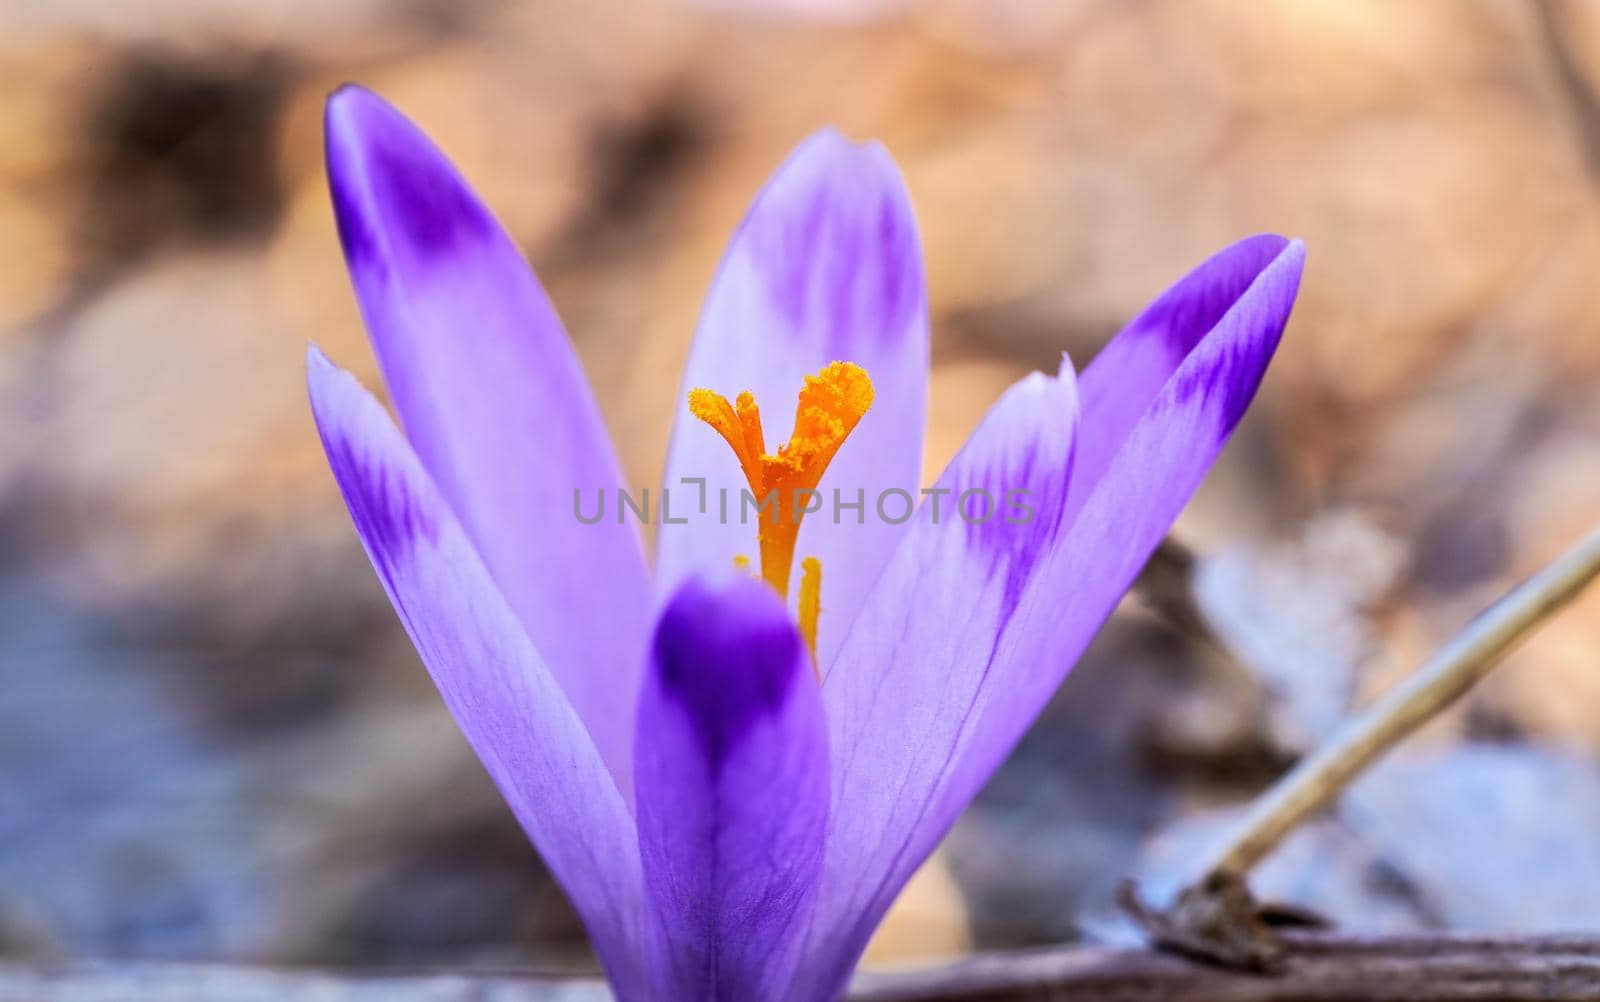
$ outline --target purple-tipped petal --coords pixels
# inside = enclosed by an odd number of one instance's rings
[[[351,377],[313,349],[308,356],[308,389],[327,457],[366,550],[400,618],[457,723],[586,924],[597,953],[623,999],[644,999],[638,963],[640,878],[635,828],[626,804],[577,714],[530,642],[452,512],[383,408]]]
[[[858,619],[825,689],[835,766],[833,827],[808,952],[837,973],[836,991],[895,895],[1030,725],[1146,561],[1203,477],[1254,395],[1290,313],[1303,265],[1304,246],[1287,242],[1194,345],[1127,432],[1076,515],[1069,507],[1055,541],[1041,554],[1008,617],[957,617],[948,592],[979,597],[978,608],[1008,608],[994,600],[995,578],[972,569],[967,584],[957,583],[961,572],[941,567],[939,540],[911,537],[894,565],[927,563],[921,574],[886,573]],[[1089,449],[1087,424],[1079,428],[1080,457]],[[966,448],[989,447],[982,428]]]
[[[848,624],[848,612],[857,608],[906,528],[875,517],[871,507],[885,487],[914,491],[919,487],[928,366],[927,304],[919,241],[908,196],[890,155],[878,144],[858,145],[827,129],[806,140],[768,182],[733,239],[709,295],[690,355],[669,451],[665,481],[679,510],[679,498],[699,500],[695,488],[680,486],[680,478],[706,478],[710,497],[706,514],[691,514],[688,526],[662,525],[658,541],[658,594],[669,594],[694,569],[726,569],[736,555],[756,556],[756,524],[736,517],[744,479],[730,449],[713,431],[688,413],[687,390],[701,386],[732,398],[746,388],[756,395],[770,452],[789,437],[802,380],[835,360],[861,365],[873,380],[876,401],[841,449],[819,485],[826,507],[804,520],[795,556],[818,556],[823,565],[823,615],[818,636],[819,661],[827,665]],[[834,524],[833,489],[851,503],[864,491],[866,512],[843,511]],[[719,488],[728,489],[733,516],[722,522],[717,498]]]
[[[514,243],[439,150],[395,109],[366,90],[347,86],[329,100],[326,118],[327,170],[339,232],[367,327],[397,412],[416,453],[472,540],[498,586],[588,727],[608,764],[627,790],[631,725],[651,601],[636,527],[613,519],[581,525],[574,512],[574,489],[584,491],[585,512],[592,512],[596,490],[614,499],[621,475],[596,405],[559,320]]]
[[[1114,456],[1173,373],[1199,342],[1240,298],[1260,274],[1290,246],[1286,238],[1273,234],[1261,234],[1241,240],[1212,256],[1159,296],[1096,355],[1079,379],[1082,406],[1081,443],[1068,509],[1074,515],[1080,510]]]
[[[640,850],[652,914],[652,998],[736,1002],[777,997],[788,983],[821,861],[828,811],[828,756],[820,696],[802,640],[775,593],[759,581],[725,572],[715,580],[692,576],[666,606],[657,629],[640,707],[636,761]]]
[[[823,692],[834,747],[833,812],[827,864],[813,932],[830,991],[849,971],[880,915],[921,857],[910,859],[905,847],[908,835],[920,830],[929,797],[937,791],[967,718],[988,684],[993,649],[1059,531],[1073,459],[1077,403],[1072,370],[1064,363],[1060,379],[1035,373],[1011,387],[995,404],[935,486],[949,494],[929,497],[857,619],[825,681]]]

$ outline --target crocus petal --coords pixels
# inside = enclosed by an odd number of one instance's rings
[[[662,525],[658,541],[658,593],[670,595],[685,575],[698,568],[726,569],[735,556],[756,554],[756,516],[740,521],[740,493],[746,483],[730,448],[687,410],[687,390],[701,386],[729,397],[748,388],[757,398],[770,451],[788,438],[803,378],[835,360],[858,363],[875,384],[875,403],[836,455],[819,487],[825,507],[803,521],[796,554],[821,558],[824,612],[819,633],[819,661],[827,664],[855,610],[905,530],[904,517],[892,512],[902,525],[878,518],[871,509],[883,489],[917,490],[925,425],[928,348],[926,293],[918,238],[908,196],[890,155],[878,144],[858,145],[829,130],[815,134],[798,148],[767,184],[734,237],[711,289],[691,351],[668,456],[665,482],[679,511],[698,489],[680,485],[682,478],[705,478],[708,503],[683,526]],[[864,496],[866,508],[833,512],[833,490],[849,504]],[[729,518],[721,517],[720,489],[729,491]]]
[[[844,946],[863,947],[882,910],[911,871],[900,860],[906,835],[918,828],[928,797],[937,790],[969,711],[985,687],[995,644],[1060,528],[1072,462],[1077,404],[1072,368],[1064,364],[1059,379],[1034,373],[1003,394],[939,480],[927,501],[866,602],[826,679],[823,691],[835,752],[833,791],[835,807],[815,932],[823,942],[807,948],[828,986],[814,997],[829,997],[835,980],[847,975],[857,956]]]
[[[527,637],[453,513],[386,412],[356,381],[313,348],[308,358],[308,385],[315,417],[330,464],[366,550],[400,618],[457,723],[586,924],[597,953],[623,999],[647,997],[639,993],[637,904],[641,885],[635,829],[629,810],[577,714]]]
[[[725,570],[718,580],[691,576],[667,605],[657,629],[640,705],[636,754],[640,851],[651,908],[653,998],[736,1002],[777,997],[787,983],[820,866],[828,809],[828,760],[821,702],[805,648],[784,607],[768,586]]]
[[[626,790],[633,708],[651,601],[636,527],[611,518],[583,525],[576,516],[574,491],[583,491],[585,514],[592,511],[597,490],[614,499],[621,477],[603,422],[558,318],[516,246],[440,151],[399,112],[367,91],[347,86],[329,100],[326,121],[327,168],[339,232],[365,321],[396,410],[416,453],[464,527],[507,601],[542,654]]]
[[[1212,256],[1157,298],[1097,354],[1079,379],[1082,412],[1079,450],[1068,509],[1074,515],[1080,510],[1114,456],[1168,379],[1198,343],[1240,298],[1264,269],[1285,252],[1290,241],[1276,234],[1261,234],[1241,240]]]
[[[1006,617],[957,617],[948,593],[956,592],[994,609],[995,575],[984,573],[982,551],[957,552],[936,538],[910,537],[862,611],[825,689],[835,761],[833,825],[809,949],[843,979],[894,896],[1013,746],[1071,668],[1194,491],[1252,398],[1289,315],[1303,266],[1303,246],[1289,243],[1249,284],[1162,385],[1107,464],[1076,518],[1070,510]],[[982,428],[967,449],[993,449]],[[935,564],[953,555],[965,560],[965,570]]]

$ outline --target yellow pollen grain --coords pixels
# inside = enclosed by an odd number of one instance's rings
[[[751,560],[749,556],[742,554],[738,554],[733,557],[733,565],[735,570],[743,572],[748,571],[751,565]]]

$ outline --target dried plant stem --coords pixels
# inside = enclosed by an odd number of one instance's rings
[[[1242,878],[1292,830],[1325,807],[1373,761],[1457,699],[1492,670],[1504,654],[1548,616],[1573,598],[1600,573],[1600,529],[1596,529],[1578,544],[1512,590],[1475,619],[1428,662],[1347,725],[1322,748],[1306,758],[1256,801],[1246,818],[1204,872],[1213,877]]]
[[[1492,938],[1441,934],[1383,938],[1290,934],[1291,959],[1280,977],[1261,978],[1150,951],[1073,947],[977,955],[937,969],[858,975],[848,1002],[1302,1002],[1447,1002],[1589,1000],[1600,998],[1600,939],[1589,937]],[[287,969],[129,961],[71,961],[31,966],[0,962],[0,999],[9,1002],[100,1002],[129,999],[158,999],[167,1002],[531,1002],[611,1002],[612,994],[593,978],[563,979],[456,971],[365,972],[333,969]]]

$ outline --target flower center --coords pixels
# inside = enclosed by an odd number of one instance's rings
[[[854,363],[835,361],[805,380],[800,391],[793,433],[775,454],[766,451],[758,407],[752,392],[742,391],[731,405],[723,395],[701,387],[689,391],[690,412],[716,430],[732,449],[739,462],[757,506],[761,576],[782,596],[787,597],[799,528],[806,511],[820,508],[820,498],[813,493],[834,455],[874,401],[872,383],[864,369]],[[821,564],[810,556],[802,562],[799,607],[800,629],[815,654],[816,621],[820,613]]]

